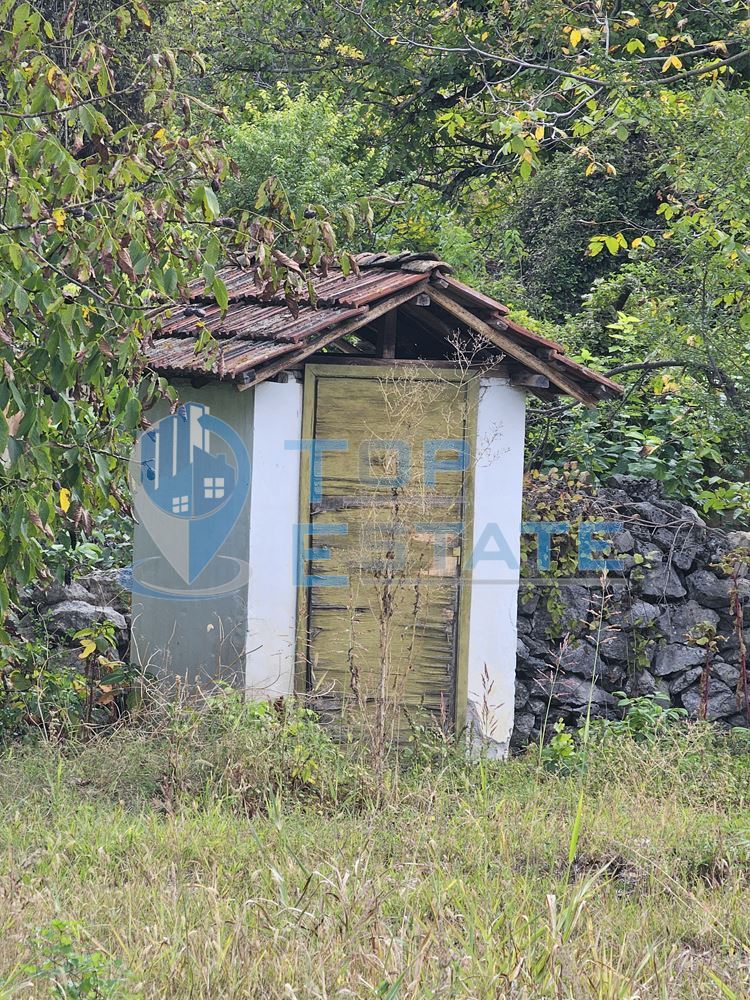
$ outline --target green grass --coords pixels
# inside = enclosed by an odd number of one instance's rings
[[[750,764],[741,746],[697,726],[650,749],[627,739],[592,757],[587,769],[560,776],[540,767],[535,752],[505,764],[467,763],[448,752],[429,752],[388,771],[386,786],[376,787],[363,754],[338,750],[309,720],[240,707],[232,701],[203,715],[175,713],[171,721],[60,749],[42,745],[5,752],[0,780],[0,997],[347,997],[682,998],[750,996]],[[572,864],[568,856],[582,790],[583,802]]]

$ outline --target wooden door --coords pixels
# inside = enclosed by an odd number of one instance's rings
[[[331,717],[347,711],[368,719],[383,711],[392,735],[403,735],[406,726],[432,719],[451,729],[465,696],[459,679],[462,643],[459,624],[468,602],[461,599],[463,538],[468,537],[471,483],[470,385],[451,371],[316,366],[307,373],[305,406],[309,434],[323,448],[318,480],[311,490],[308,478],[304,483],[303,515],[309,515],[307,585],[301,594],[301,656],[305,685],[318,708]]]

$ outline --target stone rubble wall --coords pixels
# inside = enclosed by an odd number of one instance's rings
[[[56,649],[73,664],[79,666],[78,657],[81,649],[70,639],[73,633],[106,621],[114,624],[117,649],[112,652],[124,659],[128,656],[130,623],[130,592],[123,584],[123,569],[93,570],[68,584],[54,582],[35,587],[28,596],[28,611],[17,624],[16,631],[32,639],[40,623]]]
[[[615,692],[624,691],[628,696],[653,695],[669,705],[685,709],[693,719],[700,716],[727,726],[748,726],[741,680],[741,645],[735,616],[731,613],[732,591],[735,587],[744,612],[743,639],[750,648],[750,584],[746,554],[750,549],[750,532],[710,529],[691,507],[665,497],[657,481],[616,475],[592,497],[608,520],[623,521],[624,527],[614,542],[623,564],[622,572],[610,574],[607,586],[583,586],[576,582],[522,585],[519,593],[515,725],[511,746],[516,749],[550,731],[559,717],[573,726],[586,714],[590,700],[592,716],[616,717],[619,713]],[[705,622],[720,636],[707,671],[705,650],[694,638],[707,631]]]

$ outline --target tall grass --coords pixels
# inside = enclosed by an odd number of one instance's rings
[[[750,996],[750,940],[747,912],[750,884],[750,762],[740,737],[718,735],[704,726],[682,727],[651,745],[623,738],[587,755],[585,771],[557,774],[541,766],[537,752],[505,763],[467,761],[442,743],[424,744],[388,766],[383,787],[356,744],[341,748],[305,713],[242,704],[231,697],[216,700],[203,712],[177,708],[169,719],[78,746],[20,748],[4,755],[0,780],[0,995],[11,997],[310,997],[687,998]]]

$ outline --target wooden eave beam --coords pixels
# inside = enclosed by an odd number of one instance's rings
[[[510,371],[509,381],[511,385],[539,389],[548,389],[550,385],[549,379],[546,375],[530,372],[525,369],[520,369],[513,366]]]
[[[425,279],[371,307],[368,311],[328,331],[313,341],[308,342],[305,346],[284,354],[256,371],[253,379],[241,385],[239,381],[235,384],[240,391],[250,388],[303,361],[313,354],[344,336],[353,333],[422,293],[428,288],[428,280]]]
[[[509,337],[495,329],[458,303],[446,293],[432,286],[430,292],[433,301],[477,333],[532,371],[544,376],[562,391],[590,407],[596,405],[597,398],[583,389],[577,384],[559,372],[550,364],[543,361],[516,343]]]

